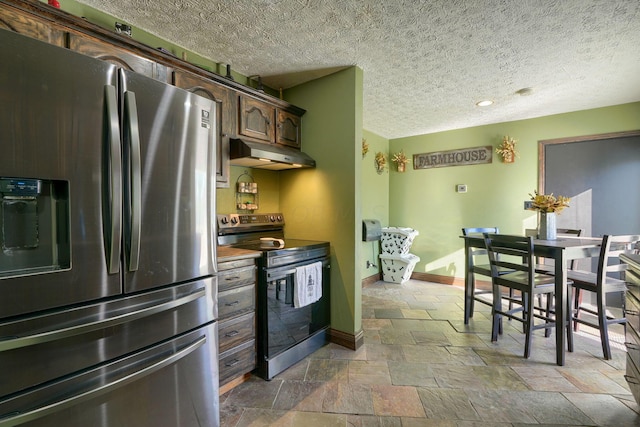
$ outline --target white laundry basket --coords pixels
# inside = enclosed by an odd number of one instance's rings
[[[379,257],[381,262],[381,266],[383,277],[383,281],[395,283],[403,283],[409,280],[416,264],[420,261],[419,257],[413,254],[394,255],[384,254],[380,254]]]
[[[419,233],[418,231],[410,228],[400,227],[383,227],[381,234],[381,250],[383,254],[399,255],[408,254],[414,239]]]

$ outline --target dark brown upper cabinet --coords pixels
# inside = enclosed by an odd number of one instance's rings
[[[69,49],[115,64],[125,69],[130,70],[162,82],[171,83],[170,69],[167,66],[151,60],[109,43],[84,35],[69,33]]]
[[[289,146],[298,149],[301,147],[301,118],[298,116],[283,110],[277,109],[277,122],[275,131],[276,133],[276,143]]]
[[[180,70],[174,71],[174,85],[216,102],[217,106],[217,122],[219,125],[216,141],[216,175],[217,187],[222,188],[229,188],[229,138],[236,135],[237,121],[237,112],[236,92],[205,78],[189,72]]]
[[[275,106],[247,96],[239,95],[239,109],[239,134],[251,138],[264,142],[275,143]]]
[[[59,46],[64,46],[64,30],[54,25],[50,22],[39,19],[31,15],[15,9],[0,3],[0,28],[6,29],[18,33]]]

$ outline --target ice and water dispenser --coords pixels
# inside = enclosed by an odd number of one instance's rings
[[[0,196],[2,205],[0,211],[0,278],[12,277],[70,268],[71,255],[69,229],[69,182],[29,178],[0,177]]]

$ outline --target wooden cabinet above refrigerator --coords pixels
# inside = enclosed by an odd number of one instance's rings
[[[49,6],[45,3],[14,0],[0,0],[0,27],[77,51],[86,55],[98,58],[135,72],[188,90],[213,100],[217,103],[220,122],[218,140],[217,187],[229,188],[229,139],[234,138],[245,138],[250,142],[282,147],[299,151],[301,147],[301,119],[305,110],[255,88],[244,85],[181,59],[166,51],[145,45],[131,38]]]
[[[177,69],[174,73],[174,85],[214,101],[218,104],[218,115],[219,131],[217,136],[216,179],[218,187],[229,188],[229,141],[230,137],[234,136],[237,125],[237,114],[236,116],[237,105],[236,96],[234,91],[221,85],[215,83],[208,79],[190,72]]]

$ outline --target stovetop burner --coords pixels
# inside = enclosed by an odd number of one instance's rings
[[[217,214],[218,228],[218,244],[222,246],[230,246],[238,248],[262,251],[265,267],[271,267],[295,263],[314,258],[329,255],[329,242],[284,238],[284,217],[282,213],[258,214]]]

